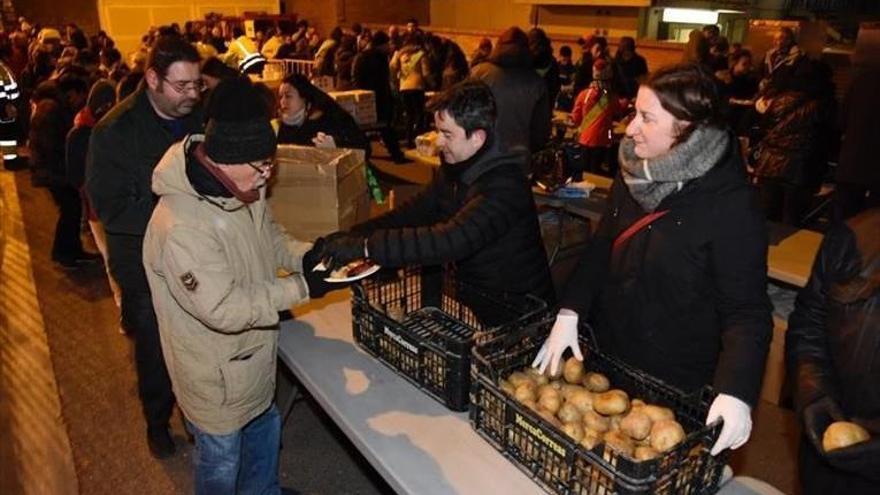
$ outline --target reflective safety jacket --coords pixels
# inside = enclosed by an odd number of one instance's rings
[[[20,91],[11,71],[6,65],[0,62],[0,152],[4,160],[13,160],[17,158],[17,152],[16,127],[15,124],[17,116],[16,101],[20,96]]]

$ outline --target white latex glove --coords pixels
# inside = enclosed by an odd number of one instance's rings
[[[336,148],[336,144],[333,136],[326,134],[322,132],[318,132],[316,136],[312,140],[316,147],[321,148]]]
[[[550,374],[555,375],[564,352],[567,348],[571,348],[576,358],[582,361],[583,357],[578,342],[578,315],[571,310],[563,309],[558,314],[549,336],[538,353],[532,364],[533,367],[537,367],[542,374],[550,364]]]
[[[723,418],[723,426],[717,441],[710,451],[713,456],[728,448],[736,449],[743,445],[749,438],[752,428],[751,409],[749,405],[737,398],[726,394],[719,394],[710,407],[706,420],[707,426],[719,418]]]

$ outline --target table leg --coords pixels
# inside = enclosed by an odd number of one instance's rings
[[[561,209],[555,209],[555,213],[558,219],[557,226],[557,241],[549,260],[549,264],[551,267],[554,263],[562,247],[563,242],[564,226],[566,216],[565,212]]]
[[[300,387],[293,375],[286,367],[283,363],[279,362],[276,377],[276,401],[280,410],[283,428],[294,406],[297,402],[304,400],[304,396],[301,391]]]

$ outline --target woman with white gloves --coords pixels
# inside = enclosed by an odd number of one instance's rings
[[[752,426],[751,411],[757,400],[772,332],[771,306],[766,290],[767,236],[763,214],[747,179],[737,140],[724,126],[717,89],[712,75],[696,65],[681,65],[659,69],[638,91],[635,117],[628,126],[619,151],[620,171],[613,184],[609,201],[596,233],[561,298],[560,310],[550,335],[532,365],[554,371],[567,348],[583,360],[578,344],[578,321],[585,318],[593,326],[598,348],[688,393],[709,383],[718,393],[705,420],[707,424],[721,418],[725,424],[711,454],[739,447],[748,440]]]

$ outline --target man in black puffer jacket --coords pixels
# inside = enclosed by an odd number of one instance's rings
[[[541,240],[534,202],[529,185],[522,171],[526,159],[525,155],[500,151],[493,141],[493,130],[496,116],[495,101],[487,85],[478,81],[466,81],[450,88],[435,101],[433,110],[443,164],[436,179],[413,199],[383,216],[356,226],[348,233],[338,233],[328,237],[322,256],[338,266],[365,256],[385,267],[454,263],[458,279],[489,293],[533,294],[553,305],[555,297],[544,247]],[[471,305],[477,316],[490,326],[495,316],[486,314],[485,309]]]
[[[790,375],[795,383],[795,405],[804,426],[804,437],[800,449],[800,476],[804,494],[876,494],[880,476],[880,366],[880,278],[880,208],[873,208],[830,230],[824,240],[807,286],[799,294],[789,324],[786,341],[786,352]],[[872,439],[850,447],[828,452],[822,446],[823,433],[831,422],[844,420],[858,423],[870,432]]]

